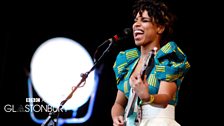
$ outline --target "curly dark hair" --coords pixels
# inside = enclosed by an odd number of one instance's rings
[[[133,6],[133,16],[135,17],[137,14],[138,12],[141,16],[145,9],[148,13],[149,17],[153,18],[152,19],[152,22],[160,25],[165,26],[165,30],[162,37],[163,41],[164,41],[168,40],[170,36],[173,32],[173,24],[176,18],[176,16],[172,13],[169,11],[168,7],[163,1],[159,0],[137,0]]]

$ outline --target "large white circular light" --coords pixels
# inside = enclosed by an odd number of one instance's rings
[[[73,87],[77,85],[80,82],[81,78],[80,74],[89,71],[93,65],[93,61],[90,56],[88,52],[79,44],[77,42],[67,38],[57,37],[58,38],[53,38],[41,44],[35,52],[32,58],[31,63],[31,78],[34,88],[37,93],[45,102],[54,107],[58,108],[62,100],[64,100],[71,92]],[[76,109],[82,105],[87,102],[93,90],[95,82],[94,79],[94,71],[92,71],[87,78],[86,83],[83,87],[77,89],[74,93],[71,99],[66,102],[63,107],[64,109],[69,110]]]

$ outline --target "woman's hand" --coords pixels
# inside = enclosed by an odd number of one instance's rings
[[[137,75],[133,75],[131,76],[129,81],[132,88],[135,92],[140,98],[141,99],[148,99],[149,97],[149,93],[148,84],[146,79],[146,75],[144,76],[144,80],[141,79],[141,75],[139,74]]]
[[[117,116],[113,118],[113,126],[124,126],[124,117],[122,116]]]

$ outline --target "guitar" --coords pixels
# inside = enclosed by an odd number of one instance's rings
[[[137,119],[137,114],[138,113],[134,112],[134,110],[136,103],[135,105],[137,98],[137,96],[135,92],[131,89],[127,105],[125,109],[124,118],[124,124],[125,122],[124,126],[136,126],[138,122],[136,121]],[[156,47],[155,49],[150,51],[145,61],[141,70],[141,77],[143,81],[145,75],[146,75],[151,71],[152,67],[152,64],[150,68],[149,65],[153,63],[154,54],[156,50]]]

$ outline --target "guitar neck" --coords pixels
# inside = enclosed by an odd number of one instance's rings
[[[126,126],[126,123],[129,122],[133,123],[134,126],[134,122],[132,117],[131,116],[132,120],[133,121],[128,121],[130,120],[130,116],[133,114],[135,107],[137,98],[139,97],[137,95],[132,89],[131,87],[130,94],[128,100],[127,107],[126,105],[124,116],[125,126]],[[144,82],[144,79],[145,75],[149,74],[153,67],[153,63],[154,53],[156,50],[155,48],[154,50],[150,51],[146,59],[140,72],[141,76],[141,78]],[[149,64],[151,65],[149,68]]]
[[[135,102],[137,98],[137,94],[133,91],[131,97],[129,99],[128,103],[126,107],[125,118],[126,118],[134,112]]]
[[[135,105],[136,99],[137,99],[137,95],[133,90],[131,95],[130,93],[131,97],[129,99],[126,109],[126,114],[125,112],[126,115],[125,116],[126,118],[133,113]],[[145,72],[145,70],[143,71],[142,72],[141,78],[144,78]]]

